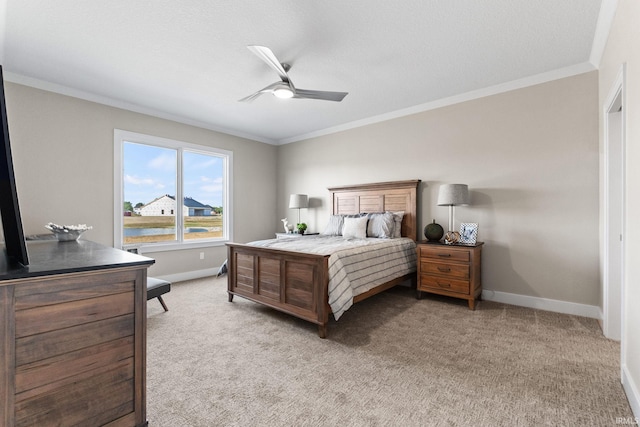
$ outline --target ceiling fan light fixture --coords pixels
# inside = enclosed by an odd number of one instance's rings
[[[292,98],[294,96],[294,92],[293,91],[288,85],[283,84],[276,87],[273,91],[273,95],[279,98],[284,99]]]
[[[280,81],[273,83],[253,94],[239,100],[239,102],[251,102],[260,95],[270,93],[279,98],[284,99],[294,98],[301,99],[323,100],[339,102],[349,93],[345,92],[337,92],[313,90],[296,88],[288,75],[290,65],[280,62],[271,50],[265,46],[251,45],[248,48],[271,68],[279,74]]]

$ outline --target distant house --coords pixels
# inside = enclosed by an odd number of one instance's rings
[[[157,198],[139,209],[139,214],[142,216],[171,216],[175,215],[176,205],[175,197],[170,195],[164,195]],[[189,197],[185,197],[183,205],[183,216],[211,216],[213,207],[205,205]]]
[[[205,205],[189,197],[185,197],[184,200],[183,214],[186,216],[211,216],[213,209],[210,205]]]

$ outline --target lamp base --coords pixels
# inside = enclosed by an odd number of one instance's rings
[[[449,221],[448,228],[449,230],[453,230],[454,228],[454,207],[453,205],[449,205]]]

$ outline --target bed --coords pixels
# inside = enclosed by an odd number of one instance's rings
[[[318,335],[322,338],[326,337],[329,315],[333,312],[329,303],[329,255],[300,252],[250,244],[228,243],[228,298],[230,303],[236,295],[316,324],[318,328]],[[401,227],[401,236],[415,241],[418,235],[416,214],[417,206],[417,191],[421,180],[410,180],[336,187],[329,188],[332,206],[332,215],[355,215],[363,213],[390,212],[403,212]],[[415,270],[392,278],[353,297],[353,304],[386,290],[407,280],[415,281]]]

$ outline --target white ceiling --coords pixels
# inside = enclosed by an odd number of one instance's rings
[[[0,0],[0,25],[5,14],[4,40],[0,45],[0,60],[8,80],[271,143],[285,143],[421,110],[445,101],[516,84],[571,75],[594,69],[592,51],[603,28],[598,19],[602,0],[320,0],[218,0],[214,1],[190,0]],[[281,61],[291,64],[290,77],[298,88],[350,92],[342,102],[295,99],[283,100],[265,94],[252,103],[242,103],[238,100],[280,79],[275,72],[245,47],[253,43],[270,47]]]

